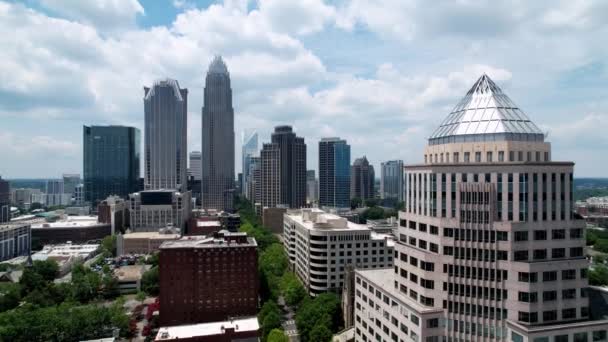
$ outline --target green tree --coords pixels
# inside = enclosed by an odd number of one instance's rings
[[[21,294],[20,288],[18,284],[10,283],[2,283],[0,286],[0,313],[14,308],[18,306],[21,299]]]
[[[145,272],[142,276],[141,285],[142,290],[146,293],[151,296],[157,296],[159,293],[159,266],[154,266],[149,270]]]
[[[375,198],[370,198],[365,200],[365,205],[368,207],[374,207],[378,205],[378,200]]]
[[[21,295],[25,296],[34,290],[43,288],[46,284],[44,277],[35,271],[34,268],[29,267],[24,269],[22,276],[19,281],[19,283],[21,286]]]
[[[608,285],[608,268],[604,265],[594,265],[594,266],[590,268],[588,272],[589,284],[592,285],[597,286],[601,286]]]
[[[146,293],[144,292],[141,291],[137,292],[136,296],[136,300],[142,302],[143,304],[143,302],[146,298]]]
[[[308,341],[328,342],[332,339],[333,335],[330,329],[324,324],[319,324],[314,327],[313,328],[310,332]]]
[[[276,329],[281,327],[281,320],[280,313],[274,312],[274,311],[267,314],[264,319],[261,326],[263,339],[264,340],[273,329]]]
[[[43,261],[39,260],[33,261],[33,271],[41,275],[44,280],[49,281],[53,281],[57,276],[59,272],[59,266],[55,260],[48,259]]]
[[[280,310],[276,302],[272,300],[269,300],[264,303],[261,309],[258,314],[258,320],[260,324],[263,322],[267,315],[273,312],[279,314],[280,314]]]
[[[104,237],[101,243],[101,249],[103,257],[112,257],[116,256],[116,239],[117,239],[116,235],[109,235],[105,237]]]
[[[296,314],[296,324],[303,342],[309,342],[318,341],[315,339],[311,339],[311,333],[314,327],[325,326],[331,332],[338,332],[342,324],[341,315],[340,300],[337,295],[330,293],[319,294],[315,299],[305,299],[300,306]],[[322,336],[323,330],[319,330],[314,337]]]
[[[384,211],[381,207],[375,206],[374,206],[367,209],[362,213],[361,218],[363,221],[370,220],[375,220],[384,218]]]
[[[35,202],[31,204],[29,210],[31,211],[29,212],[36,210],[45,208],[44,207],[41,203],[37,202]]]
[[[267,339],[267,342],[289,342],[289,338],[285,335],[283,330],[279,329],[274,329],[269,332]]]
[[[281,279],[280,289],[283,296],[287,305],[294,307],[299,305],[301,301],[305,298],[307,294],[305,289],[295,274],[291,272],[286,272]]]
[[[266,273],[274,275],[278,277],[282,276],[288,266],[288,261],[284,251],[284,247],[280,244],[276,243],[269,246],[260,256],[260,268]]]

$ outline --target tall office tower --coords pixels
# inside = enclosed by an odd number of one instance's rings
[[[140,158],[141,140],[139,128],[120,126],[83,126],[83,172],[84,200],[96,208],[98,202],[104,200],[111,195],[115,195],[125,198],[131,193],[138,190],[138,182],[140,175]]]
[[[258,156],[258,135],[255,131],[251,133],[243,135],[242,156],[242,193],[246,195],[247,191],[247,183],[249,180],[249,170],[251,162],[251,158]]]
[[[359,198],[364,201],[373,198],[375,194],[374,189],[375,175],[373,165],[370,165],[366,157],[364,156],[355,160],[351,168],[351,190],[350,194],[351,198]]]
[[[316,203],[318,200],[318,182],[316,178],[315,171],[316,170],[307,170],[307,202],[310,203]]]
[[[306,145],[303,137],[297,137],[293,131],[291,126],[277,126],[271,137],[272,143],[277,145],[280,151],[280,203],[288,206],[291,208],[300,208],[304,206],[306,202]]]
[[[46,180],[46,206],[56,206],[67,205],[67,197],[64,190],[64,184],[62,179],[57,179],[53,180]]]
[[[345,140],[338,138],[323,138],[319,143],[319,206],[342,208],[350,207],[350,147]]]
[[[145,190],[171,189],[179,191],[186,191],[187,185],[187,100],[188,90],[180,88],[177,80],[169,79],[163,79],[155,82],[152,88],[144,87],[145,131],[145,178]]]
[[[64,184],[64,189],[65,193],[71,195],[69,196],[73,196],[75,191],[76,186],[81,183],[81,181],[80,174],[63,174],[62,176]]]
[[[573,162],[556,162],[551,160],[551,147],[540,130],[487,75],[483,75],[431,136],[425,149],[425,164],[405,166],[406,198],[405,210],[400,213],[399,241],[395,248],[395,268],[376,271],[356,271],[356,290],[369,297],[372,290],[377,297],[390,299],[376,302],[374,308],[358,295],[355,322],[356,340],[416,338],[421,341],[480,341],[503,340],[522,342],[600,341],[606,339],[608,322],[605,318],[605,300],[595,289],[588,288],[587,271],[589,263],[585,256],[585,221],[573,215]],[[591,296],[598,305],[597,309],[589,310]],[[390,323],[397,318],[399,327]],[[375,329],[376,323],[386,329]],[[374,327],[373,332],[363,326]]]
[[[381,163],[381,171],[380,194],[382,199],[395,199],[399,202],[402,202],[404,197],[403,176],[403,161],[399,160],[394,160]]]
[[[189,170],[190,174],[194,179],[199,181],[201,180],[202,172],[202,156],[200,151],[192,151],[189,155]]]
[[[246,196],[253,204],[261,202],[261,157],[252,157],[250,161],[249,170],[248,172],[249,176],[249,180],[247,184],[247,192]]]
[[[204,104],[202,111],[202,208],[224,210],[225,196],[233,193],[226,190],[234,189],[235,166],[234,129],[234,111],[232,105],[232,92],[230,84],[230,76],[226,66],[221,57],[217,56],[211,63],[207,73],[204,94]]]
[[[8,180],[3,180],[0,175],[0,223],[6,222],[10,222],[10,186]]]
[[[263,145],[260,158],[260,170],[261,190],[259,203],[261,203],[262,207],[276,207],[283,204],[281,201],[281,151],[279,145],[274,143],[268,143]]]

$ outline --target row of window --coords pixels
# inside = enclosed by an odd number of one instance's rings
[[[534,283],[538,282],[538,272],[518,272],[518,278],[519,282]],[[576,269],[561,270],[561,280],[576,280]],[[545,282],[552,281],[556,281],[558,277],[558,271],[546,271],[542,273],[542,281]],[[580,278],[584,279],[587,278],[587,269],[583,267],[580,271]]]
[[[534,303],[538,302],[538,292],[523,292],[519,291],[518,294],[518,298],[519,302]],[[564,300],[577,299],[577,288],[571,288],[569,289],[563,289],[561,298]],[[548,302],[557,300],[558,293],[555,289],[550,291],[542,291],[542,298],[543,302]],[[585,298],[587,297],[587,290],[584,288],[580,288],[580,297]]]
[[[548,249],[534,249],[532,252],[532,260],[536,261],[540,260],[544,260],[548,259]],[[521,250],[517,251],[514,251],[514,261],[528,261],[530,254],[528,250]],[[566,248],[552,248],[551,251],[551,259],[560,259],[566,257]],[[583,257],[584,253],[583,247],[570,247],[569,250],[569,257],[572,258]]]
[[[568,334],[556,335],[551,339],[548,337],[536,337],[530,342],[588,342],[589,332],[579,332],[572,335],[574,339],[570,339]],[[607,332],[604,330],[599,330],[591,332],[592,340],[594,342],[605,342],[607,339]],[[511,332],[511,342],[524,342],[524,337],[515,332]]]
[[[521,312],[521,310],[518,314],[518,321],[529,323],[538,323],[538,312]],[[577,318],[577,308],[567,308],[561,310],[561,320],[571,320]],[[550,310],[548,311],[543,311],[542,314],[543,322],[557,321],[558,317],[558,310]],[[589,317],[589,307],[580,307],[580,318]]]
[[[528,241],[531,236],[533,240],[538,241],[548,240],[548,230],[534,230],[531,235],[528,231],[515,231],[513,234],[513,239],[517,242]],[[551,232],[551,240],[563,240],[567,238],[566,229],[552,229]],[[583,229],[579,228],[574,228],[569,230],[569,235],[570,239],[583,239]]]
[[[457,301],[449,301],[443,300],[443,308],[448,310],[449,313],[453,313],[485,318],[496,319],[506,319],[509,312],[505,309],[492,307],[459,302]]]
[[[549,152],[535,151],[526,151],[525,155],[523,151],[509,151],[508,160],[509,162],[524,161],[549,161]],[[424,155],[425,163],[450,163],[450,155],[447,151],[444,155],[444,153]],[[485,162],[489,163],[494,162],[494,155],[493,151],[486,151],[486,155]],[[497,162],[505,162],[505,151],[498,151],[497,156]],[[460,163],[460,152],[453,152],[452,157],[452,163]],[[474,162],[482,162],[482,152],[477,150],[474,154]],[[471,152],[463,152],[463,161],[466,163],[471,162]],[[545,159],[540,159],[542,155]]]
[[[508,270],[500,270],[484,268],[467,266],[460,265],[444,264],[443,267],[443,272],[449,274],[449,276],[460,277],[477,280],[496,281],[500,282],[508,279]]]
[[[451,283],[443,282],[443,290],[448,292],[448,294],[453,295],[470,297],[480,299],[480,298],[494,300],[499,301],[508,299],[508,291],[505,289],[498,289],[491,287],[486,287]]]

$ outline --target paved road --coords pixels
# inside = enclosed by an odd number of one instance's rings
[[[298,342],[300,341],[295,320],[295,313],[290,307],[286,305],[283,298],[279,296],[278,303],[283,313],[282,322],[282,327],[290,342]]]

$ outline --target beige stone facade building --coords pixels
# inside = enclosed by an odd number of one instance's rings
[[[395,269],[357,271],[355,278],[355,333],[357,341],[447,341],[451,342],[503,340],[517,342],[569,342],[606,341],[608,322],[601,314],[590,309],[587,274],[588,262],[585,256],[584,222],[573,215],[573,162],[552,161],[550,144],[540,129],[484,74],[433,134],[424,152],[424,164],[404,166],[405,208],[399,215],[399,236],[395,248]]]

